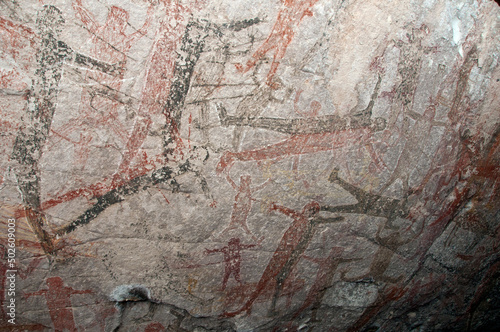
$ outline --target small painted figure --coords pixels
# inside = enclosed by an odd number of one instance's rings
[[[77,332],[78,330],[75,323],[72,309],[72,305],[70,297],[75,294],[89,294],[93,292],[90,290],[74,290],[73,288],[64,286],[63,280],[59,277],[51,277],[45,280],[48,288],[48,289],[25,294],[26,297],[45,295],[47,306],[56,332],[61,332],[66,331]]]
[[[281,0],[283,6],[279,12],[271,32],[267,38],[259,48],[254,53],[244,66],[240,64],[236,65],[237,70],[243,73],[248,71],[255,66],[257,62],[265,56],[265,54],[274,49],[274,53],[271,67],[268,73],[266,84],[272,86],[273,82],[273,78],[277,70],[281,60],[284,58],[287,48],[295,36],[296,28],[305,16],[314,16],[310,8],[313,7],[318,0]]]
[[[206,249],[205,254],[219,253],[223,253],[225,266],[225,270],[222,285],[221,291],[225,290],[230,276],[233,275],[234,279],[239,283],[242,283],[240,275],[241,263],[241,250],[247,249],[255,247],[255,244],[247,245],[242,245],[239,238],[233,238],[229,240],[229,241],[227,246],[217,249]]]
[[[251,179],[250,175],[240,176],[240,184],[238,186],[227,173],[226,179],[237,192],[237,193],[234,199],[233,210],[231,216],[231,221],[228,227],[225,228],[220,234],[220,236],[229,231],[238,227],[242,227],[248,235],[250,235],[254,241],[258,241],[254,234],[250,230],[247,225],[247,219],[252,206],[252,201],[256,200],[252,196],[253,193],[263,188],[270,180],[266,181],[260,185],[252,188],[251,185]]]

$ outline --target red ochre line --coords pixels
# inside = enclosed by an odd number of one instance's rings
[[[120,177],[106,178],[101,182],[71,191],[52,199],[42,202],[39,209],[43,211],[65,202],[67,202],[82,196],[98,197],[102,196],[108,192],[117,188],[138,177],[145,175],[151,170],[144,167],[144,165],[139,165],[138,167],[130,168],[124,172],[127,176],[126,178]],[[111,181],[110,185],[105,183]]]

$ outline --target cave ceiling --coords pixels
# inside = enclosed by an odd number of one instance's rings
[[[138,0],[0,1],[0,169],[1,331],[492,331],[500,327],[500,66],[500,5],[487,0],[362,0]]]

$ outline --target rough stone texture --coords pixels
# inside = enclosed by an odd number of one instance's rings
[[[155,0],[110,0],[52,1],[0,0],[1,251],[1,330],[96,331],[483,331],[499,329],[500,289],[500,113],[500,7],[491,0],[271,0]],[[9,225],[11,218],[16,220],[15,264],[10,266]],[[7,304],[15,298],[15,325],[11,324]],[[15,296],[9,293],[13,268],[15,276]]]

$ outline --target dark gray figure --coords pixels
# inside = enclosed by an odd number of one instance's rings
[[[24,124],[20,129],[14,143],[12,157],[18,164],[15,171],[19,187],[27,213],[27,219],[46,253],[52,253],[55,249],[47,232],[43,229],[44,217],[40,209],[40,190],[38,162],[41,156],[44,145],[48,137],[55,109],[59,83],[61,79],[64,63],[72,63],[104,72],[111,75],[121,75],[122,68],[104,63],[73,51],[63,42],[59,40],[59,35],[65,22],[58,8],[46,5],[39,14],[37,20],[38,36],[40,40],[39,48],[36,54],[36,60],[38,64],[35,74],[32,91],[29,93]]]

